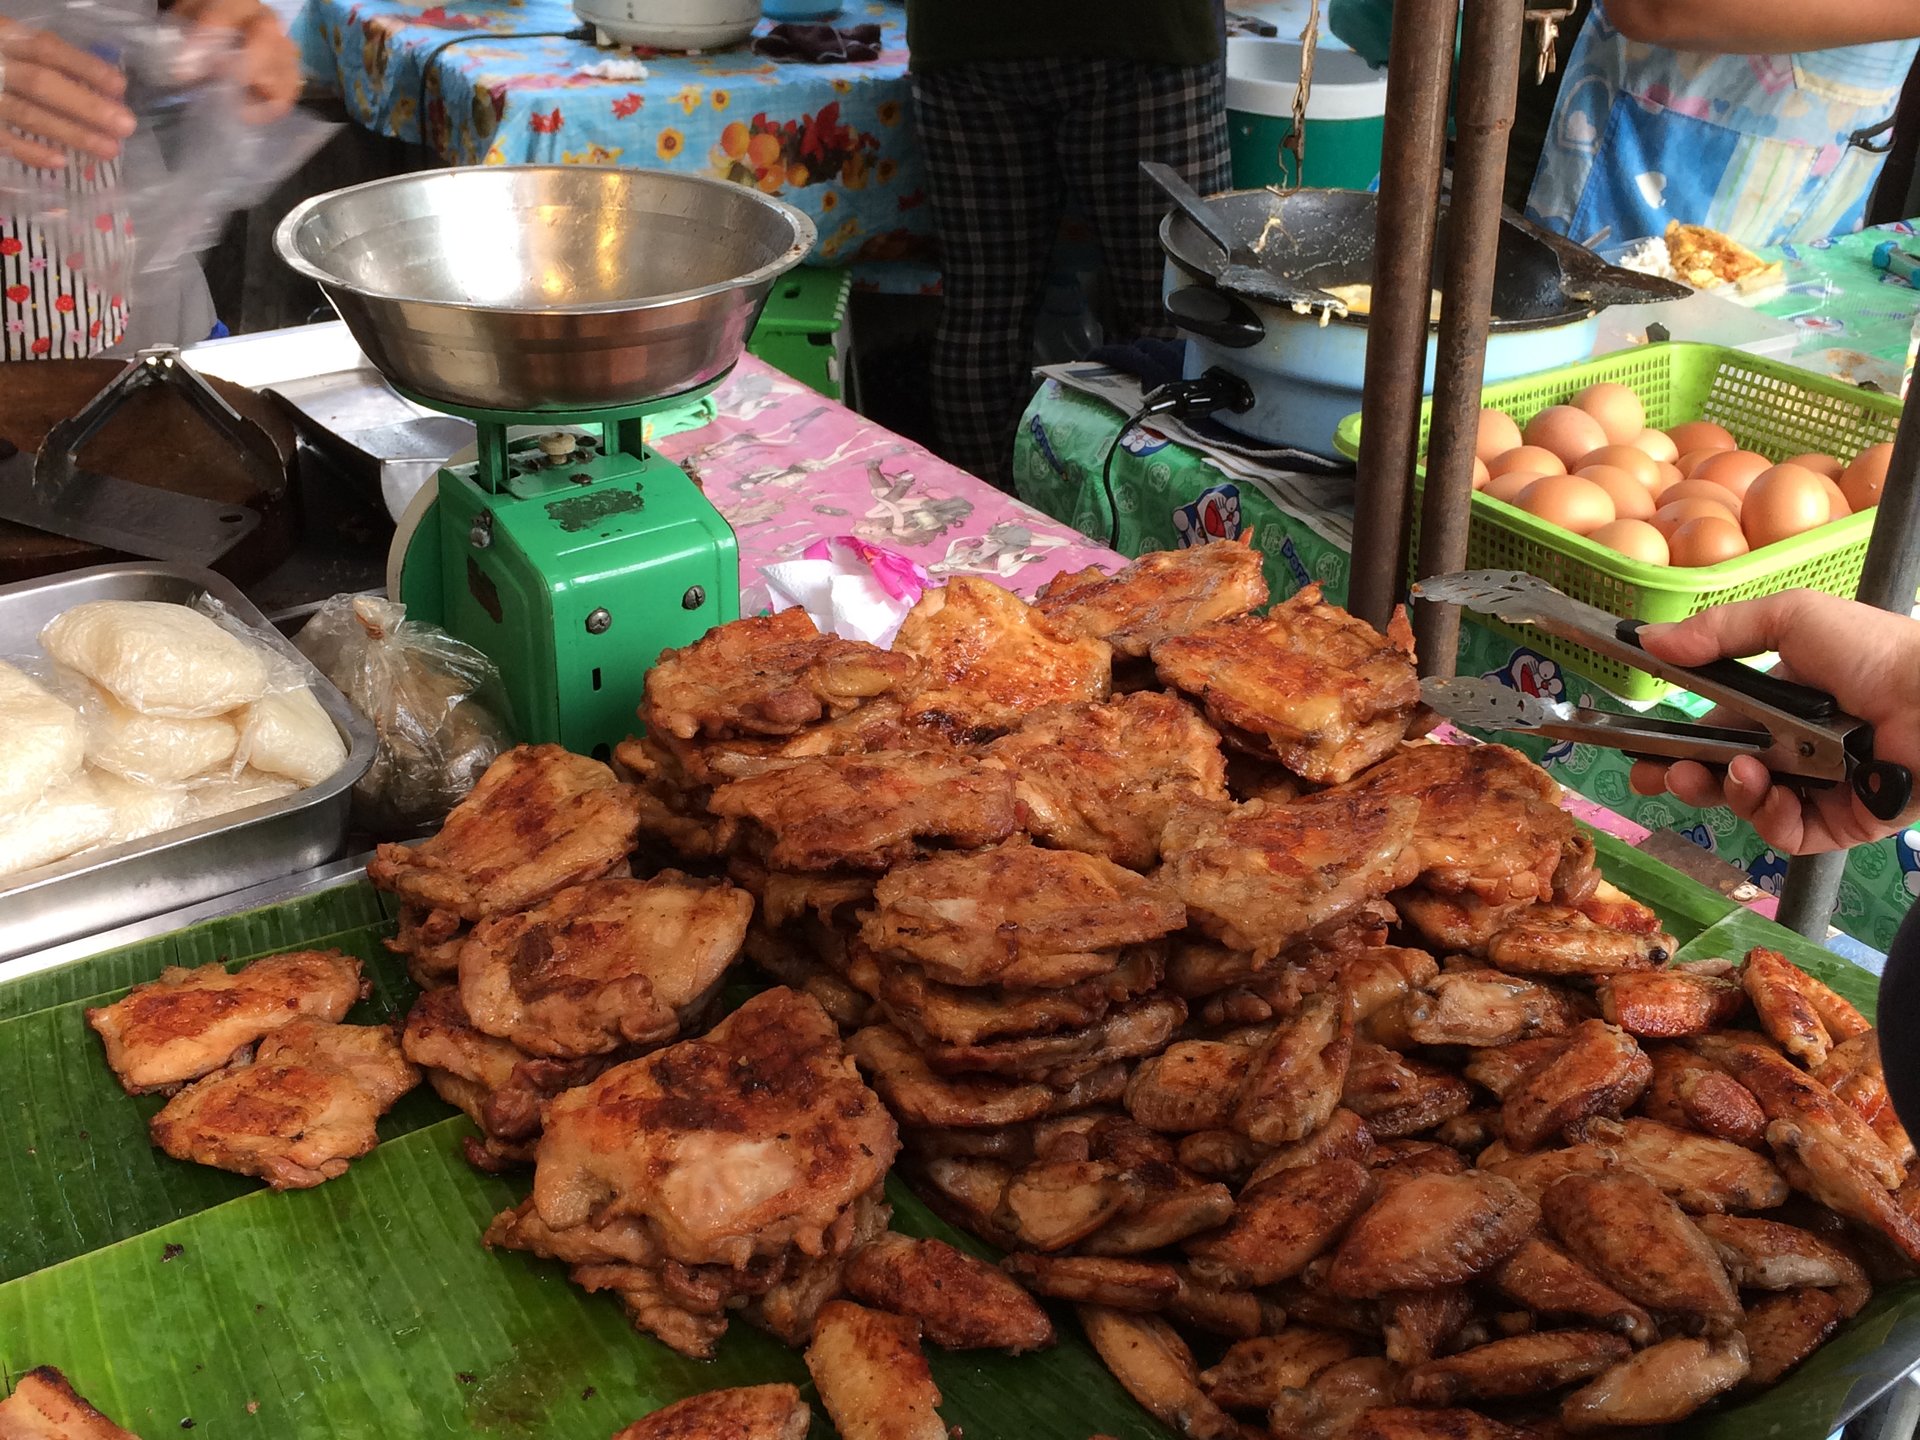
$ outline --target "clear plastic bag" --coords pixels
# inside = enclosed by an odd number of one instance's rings
[[[432,626],[405,619],[405,605],[373,597],[341,595],[326,601],[293,642],[373,724],[378,744],[372,765],[354,790],[355,822],[378,836],[393,837],[421,832],[437,825],[512,741],[497,668],[481,652]]]

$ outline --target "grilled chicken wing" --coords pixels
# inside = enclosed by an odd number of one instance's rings
[[[1304,1385],[1283,1390],[1267,1412],[1270,1432],[1280,1440],[1345,1440],[1363,1414],[1396,1404],[1400,1370],[1382,1357],[1369,1356],[1338,1362],[1323,1369]]]
[[[1859,1112],[1901,1166],[1912,1166],[1916,1149],[1893,1108],[1886,1084],[1877,1033],[1868,1029],[1834,1046],[1827,1060],[1815,1072],[1815,1078],[1830,1089],[1838,1099]]]
[[[1645,1175],[1686,1210],[1698,1214],[1717,1214],[1725,1211],[1767,1209],[1784,1203],[1790,1190],[1784,1178],[1766,1158],[1738,1144],[1706,1137],[1647,1119],[1631,1118],[1621,1122],[1595,1121],[1583,1128],[1585,1138],[1609,1164],[1623,1164]]]
[[[1793,1184],[1832,1210],[1884,1235],[1908,1260],[1920,1265],[1920,1223],[1899,1203],[1894,1193],[1883,1186],[1857,1148],[1835,1138],[1824,1126],[1791,1118],[1770,1122],[1766,1136]]]
[[[1340,1104],[1359,1115],[1377,1140],[1416,1135],[1468,1110],[1473,1102],[1472,1088],[1454,1074],[1428,1062],[1407,1057],[1370,1042],[1355,1041]]]
[[[1098,857],[1015,842],[991,850],[942,856],[892,870],[876,887],[873,908],[863,916],[862,939],[876,951],[917,964],[933,980],[956,985],[1064,986],[1105,974],[1114,968],[1120,947],[1156,940],[1185,925],[1185,909],[1170,890]]]
[[[1335,1159],[1287,1170],[1242,1192],[1231,1222],[1224,1230],[1190,1239],[1185,1245],[1194,1275],[1204,1282],[1236,1287],[1269,1285],[1297,1274],[1316,1256],[1331,1247],[1373,1196],[1373,1183],[1365,1168],[1350,1160]]]
[[[1854,1287],[1866,1282],[1865,1272],[1851,1256],[1805,1229],[1779,1222],[1747,1217],[1707,1215],[1695,1221],[1714,1247],[1738,1288],[1775,1291],[1811,1287]]]
[[[811,1412],[794,1385],[771,1384],[758,1386],[724,1389],[691,1396],[662,1408],[620,1430],[611,1440],[805,1440],[811,1421]]]
[[[1557,1036],[1570,1032],[1581,1016],[1571,996],[1560,989],[1491,969],[1453,970],[1439,975],[1369,1019],[1369,1033],[1375,1038],[1390,1039],[1411,1045],[1497,1046],[1537,1036]]]
[[[1581,910],[1542,903],[1520,911],[1497,930],[1486,944],[1486,954],[1495,966],[1515,973],[1548,976],[1610,976],[1622,972],[1644,970],[1667,960],[1675,948],[1672,937],[1656,930],[1615,928],[1596,921]]]
[[[1534,908],[1537,902],[1528,899],[1493,906],[1470,892],[1441,894],[1418,884],[1395,893],[1391,901],[1404,924],[1424,943],[1440,953],[1484,955],[1493,938],[1512,925],[1524,913]]]
[[[847,1049],[902,1123],[918,1127],[980,1128],[1015,1124],[1055,1114],[1065,1114],[1118,1099],[1127,1085],[1127,1068],[1119,1063],[1103,1066],[1064,1089],[1057,1090],[1042,1082],[1010,1080],[991,1076],[940,1076],[933,1072],[908,1038],[889,1026],[877,1025],[863,1028],[848,1039]]]
[[[855,1252],[846,1270],[846,1286],[852,1295],[867,1304],[919,1320],[926,1339],[945,1349],[1000,1349],[1018,1354],[1052,1345],[1055,1332],[1046,1314],[1019,1286],[989,1264],[937,1240],[917,1240],[889,1232]]]
[[[1446,1406],[1472,1400],[1513,1398],[1541,1393],[1592,1378],[1630,1357],[1633,1348],[1621,1337],[1594,1330],[1558,1330],[1522,1335],[1496,1341],[1418,1366],[1408,1373],[1405,1383],[1406,1397],[1417,1404]]]
[[[1348,1440],[1523,1440],[1527,1432],[1470,1409],[1425,1409],[1387,1406],[1367,1410],[1360,1414],[1346,1432]]]
[[[1639,1352],[1566,1398],[1560,1416],[1569,1430],[1579,1435],[1616,1427],[1670,1424],[1682,1420],[1714,1397],[1736,1386],[1748,1373],[1749,1359],[1744,1338],[1736,1332],[1713,1339],[1682,1338],[1667,1340]]]
[[[1180,1040],[1138,1065],[1127,1083],[1126,1112],[1149,1129],[1177,1136],[1197,1130],[1226,1130],[1232,1123],[1235,1104],[1253,1062],[1254,1048],[1221,1040]]]
[[[1155,667],[1164,682],[1197,698],[1228,741],[1256,755],[1271,756],[1311,782],[1340,784],[1395,751],[1420,700],[1412,654],[1349,614],[1323,602],[1318,584],[1308,585],[1261,617],[1245,616],[1158,641],[1150,648]]]
[[[1186,903],[1195,925],[1232,949],[1268,959],[1318,927],[1332,923],[1407,883],[1415,857],[1405,854],[1419,810],[1416,802],[1404,796],[1368,797],[1333,790],[1286,806],[1257,801],[1224,813],[1212,807],[1184,807],[1172,816],[1162,837],[1162,878]]]
[[[1856,1110],[1836,1098],[1833,1092],[1758,1037],[1733,1033],[1718,1033],[1697,1037],[1687,1042],[1694,1052],[1732,1077],[1751,1093],[1770,1122],[1791,1120],[1812,1140],[1819,1140],[1844,1153],[1885,1189],[1898,1186],[1905,1177],[1905,1168]]]
[[[1600,1020],[1589,1020],[1576,1027],[1563,1050],[1527,1076],[1504,1097],[1502,1109],[1503,1132],[1509,1145],[1521,1150],[1532,1150],[1569,1125],[1595,1115],[1618,1115],[1637,1101],[1651,1079],[1651,1065],[1631,1035]]]
[[[1216,1365],[1200,1374],[1201,1387],[1219,1404],[1229,1409],[1265,1412],[1286,1390],[1305,1387],[1326,1368],[1353,1357],[1360,1347],[1352,1336],[1300,1325],[1289,1325],[1277,1333],[1243,1340],[1231,1346]]]
[[[1756,1391],[1772,1386],[1820,1347],[1847,1317],[1847,1310],[1835,1295],[1824,1289],[1797,1289],[1756,1297],[1748,1305],[1740,1328],[1751,1362],[1741,1388]]]
[[[946,844],[968,849],[1002,842],[1017,829],[1017,809],[1010,775],[957,751],[916,750],[821,756],[786,762],[716,789],[709,802],[713,814],[741,820],[751,841],[770,865],[781,870],[820,871],[838,870],[883,871],[920,853],[923,846]]]
[[[1186,1440],[1242,1440],[1242,1428],[1199,1388],[1199,1370],[1190,1350],[1171,1326],[1157,1316],[1132,1313],[1101,1306],[1082,1305],[1077,1312],[1088,1339],[1112,1373],[1140,1405]]]
[[[1256,610],[1269,600],[1261,554],[1245,540],[1220,540],[1183,549],[1147,552],[1111,576],[1094,568],[1059,576],[1040,591],[1034,607],[1078,633],[1108,642],[1118,656],[1145,657],[1155,642]]]
[[[1628,1169],[1596,1175],[1574,1175],[1561,1179],[1546,1192],[1541,1207],[1549,1227],[1570,1253],[1599,1278],[1641,1306],[1693,1319],[1712,1333],[1725,1333],[1738,1323],[1741,1311],[1731,1280],[1711,1243],[1672,1201],[1646,1178]]]
[[[1171,1264],[1110,1257],[1068,1256],[1018,1253],[1003,1261],[1006,1272],[1034,1293],[1075,1303],[1100,1305],[1123,1310],[1155,1312],[1168,1308],[1180,1290],[1180,1275]]]
[[[1750,952],[1741,980],[1765,1031],[1789,1053],[1799,1058],[1811,1070],[1824,1064],[1834,1043],[1866,1032],[1871,1026],[1853,1005],[1777,952],[1759,947]]]
[[[86,1010],[86,1023],[102,1037],[109,1066],[129,1095],[165,1090],[224,1067],[248,1046],[277,1029],[305,1017],[338,1022],[367,991],[358,959],[332,950],[294,952],[262,958],[232,972],[217,961],[191,969],[168,966],[156,980],[135,987],[118,1002]]]
[[[567,887],[610,874],[626,862],[637,838],[640,801],[636,788],[621,783],[607,765],[552,745],[519,746],[497,759],[433,836],[416,846],[382,844],[367,869],[371,883],[418,907],[448,911],[470,921],[524,909]]]
[[[1004,588],[979,578],[961,576],[923,593],[901,625],[892,649],[920,658],[923,678],[903,695],[906,719],[962,742],[974,743],[1019,727],[1025,717],[1050,705],[1105,700],[1111,689],[1112,649],[1104,640],[1091,638],[1033,608]]]
[[[1480,1168],[1513,1182],[1537,1202],[1554,1183],[1568,1175],[1589,1175],[1603,1173],[1610,1166],[1606,1155],[1594,1144],[1578,1144],[1520,1154],[1515,1152],[1503,1142],[1497,1142],[1480,1153],[1477,1162]]]
[[[1375,1150],[1375,1139],[1370,1129],[1356,1112],[1343,1107],[1337,1108],[1323,1127],[1301,1140],[1278,1148],[1258,1159],[1251,1169],[1247,1182],[1250,1187],[1282,1171],[1326,1159],[1347,1158],[1369,1165]],[[1182,1164],[1187,1164],[1186,1147],[1183,1142],[1181,1153]]]
[[[1648,1052],[1655,1073],[1639,1107],[1648,1118],[1754,1149],[1763,1145],[1767,1118],[1756,1099],[1743,1085],[1699,1056],[1678,1046],[1657,1046]]]
[[[1564,1037],[1536,1037],[1499,1046],[1476,1049],[1467,1059],[1463,1070],[1468,1078],[1502,1100],[1515,1091],[1526,1078],[1563,1052],[1570,1042]]]
[[[418,1072],[405,1060],[391,1028],[340,1025],[303,1017],[279,1028],[260,1043],[251,1063],[232,1067],[181,1089],[149,1123],[153,1143],[173,1157],[262,1178],[275,1190],[310,1188],[344,1173],[350,1160],[371,1151],[377,1142],[376,1121],[420,1081]]]
[[[1422,1290],[1464,1283],[1509,1256],[1539,1223],[1540,1209],[1508,1180],[1479,1172],[1462,1174],[1421,1176],[1385,1188],[1379,1199],[1354,1221],[1337,1250],[1327,1281],[1333,1293],[1349,1298],[1369,1298],[1400,1290]]]
[[[60,1369],[44,1365],[17,1376],[12,1392],[0,1401],[0,1436],[7,1440],[140,1440],[137,1436],[115,1424],[77,1393]]]
[[[842,1440],[948,1440],[948,1430],[937,1411],[942,1398],[919,1343],[920,1325],[914,1320],[836,1300],[823,1307],[804,1357],[821,1402]]]
[[[1546,1239],[1537,1235],[1530,1237],[1510,1256],[1489,1273],[1493,1284],[1503,1293],[1530,1311],[1544,1317],[1572,1319],[1627,1338],[1636,1346],[1651,1344],[1657,1337],[1656,1326],[1647,1311],[1616,1290]]]
[[[1643,1038],[1676,1038],[1703,1033],[1727,1024],[1744,1008],[1745,997],[1740,985],[1730,980],[1669,968],[1612,974],[1596,990],[1603,1017],[1631,1034]]]
[[[1322,1127],[1339,1107],[1352,1047],[1352,1016],[1341,992],[1324,990],[1306,999],[1295,1016],[1281,1024],[1255,1051],[1239,1091],[1231,1121],[1231,1127],[1262,1145],[1279,1145],[1298,1141]]]
[[[1389,1292],[1378,1299],[1386,1357],[1398,1366],[1410,1367],[1429,1363],[1453,1343],[1473,1315],[1475,1304],[1473,1292],[1466,1285],[1452,1285],[1431,1289]]]

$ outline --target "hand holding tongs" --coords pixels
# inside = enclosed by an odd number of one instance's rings
[[[1727,659],[1690,669],[1661,661],[1637,643],[1642,622],[1623,619],[1571,598],[1542,581],[1520,572],[1474,571],[1422,580],[1412,588],[1417,599],[1456,605],[1581,644],[1606,657],[1672,681],[1726,709],[1751,718],[1759,728],[1749,730],[1594,710],[1526,694],[1493,681],[1475,678],[1429,679],[1422,682],[1423,701],[1444,716],[1475,727],[1518,730],[1650,756],[1691,760],[1722,769],[1736,756],[1753,755],[1785,783],[1804,790],[1845,783],[1873,817],[1891,822],[1906,810],[1913,793],[1913,776],[1906,767],[1874,759],[1872,726],[1839,710],[1832,696]]]

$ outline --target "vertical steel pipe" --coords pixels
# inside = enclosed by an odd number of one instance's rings
[[[1362,407],[1364,417],[1357,476],[1352,575],[1348,604],[1352,612],[1384,631],[1405,582],[1412,482],[1428,332],[1433,246],[1445,141],[1445,118],[1458,0],[1402,0],[1394,8]]]
[[[1920,404],[1909,403],[1903,410],[1856,597],[1861,602],[1902,614],[1911,613],[1920,584]],[[1839,891],[1847,854],[1837,853],[1797,857],[1788,866],[1777,915],[1780,923],[1819,943],[1825,940]]]
[[[1466,0],[1456,103],[1451,195],[1448,203],[1441,314],[1421,516],[1418,574],[1423,578],[1466,568],[1473,466],[1498,251],[1508,145],[1515,112],[1526,0]],[[1419,603],[1414,616],[1422,674],[1449,677],[1456,673],[1461,612],[1457,606]]]

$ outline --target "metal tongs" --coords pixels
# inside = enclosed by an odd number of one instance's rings
[[[1642,621],[1626,620],[1574,599],[1535,577],[1515,571],[1472,571],[1422,580],[1412,588],[1415,598],[1470,609],[1512,624],[1524,624],[1676,683],[1718,705],[1752,719],[1758,729],[1742,729],[1595,710],[1532,695],[1480,678],[1426,679],[1422,684],[1422,700],[1446,718],[1480,728],[1518,730],[1655,757],[1693,760],[1722,769],[1736,756],[1753,755],[1793,789],[1820,789],[1845,783],[1873,816],[1889,822],[1905,811],[1913,792],[1913,776],[1906,767],[1875,759],[1872,726],[1839,710],[1832,696],[1727,659],[1690,669],[1660,661],[1637,643]]]

